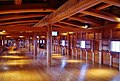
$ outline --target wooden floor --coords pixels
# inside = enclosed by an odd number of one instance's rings
[[[0,56],[0,81],[120,81],[120,70],[119,72],[117,68],[112,68],[108,66],[102,65],[100,65],[96,63],[89,62],[82,60],[71,57],[61,56],[61,54],[54,54],[53,56],[52,67],[46,67],[46,54],[43,52],[39,52],[38,56],[34,58],[33,55],[33,53],[25,52],[16,52],[18,53],[13,52],[5,55]]]

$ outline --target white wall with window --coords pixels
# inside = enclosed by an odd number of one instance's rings
[[[114,52],[120,52],[120,41],[111,41],[111,51]]]
[[[85,48],[85,41],[81,41],[80,43],[80,47],[83,48]]]

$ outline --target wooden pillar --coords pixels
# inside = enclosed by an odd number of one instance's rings
[[[52,58],[52,25],[48,25],[47,30],[47,66],[51,66]]]
[[[19,48],[19,41],[20,40],[16,39],[16,46],[18,50]]]
[[[28,45],[29,43],[28,47],[28,50],[31,51],[30,42],[30,35],[28,38],[28,43],[29,41]]]
[[[111,54],[109,52],[110,58],[110,64],[108,65],[112,66],[113,64],[113,59]]]
[[[67,50],[67,55],[70,55],[70,34],[68,32],[67,39],[68,43]]]
[[[34,36],[34,55],[37,56],[37,33],[35,33]]]
[[[99,45],[99,64],[102,64],[103,63],[103,59],[102,50],[102,40],[100,40]]]
[[[88,60],[88,52],[85,48],[86,54],[86,60]]]
[[[120,69],[120,52],[119,54],[119,71]]]
[[[5,45],[5,40],[3,39],[5,39],[3,35],[2,38],[2,46]]]
[[[91,48],[92,56],[92,61],[94,62],[95,61],[95,57],[94,48],[94,40],[92,40],[91,42],[91,46],[92,50]]]

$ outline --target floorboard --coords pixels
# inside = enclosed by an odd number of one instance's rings
[[[94,62],[87,61],[78,59],[73,57],[63,56],[60,54],[53,54],[52,59],[52,67],[46,67],[46,54],[40,51],[37,57],[33,57],[32,53],[26,52],[26,54],[24,50],[24,52],[19,52],[15,53],[15,52],[11,54],[9,53],[8,53],[4,55],[0,56],[0,81],[120,81],[120,70],[119,72],[117,68],[110,67],[105,65],[100,65]]]

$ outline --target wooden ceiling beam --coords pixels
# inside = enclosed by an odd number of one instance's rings
[[[105,25],[100,28],[110,30],[113,29],[120,29],[120,23],[114,23],[116,24],[111,24]]]
[[[41,27],[46,25],[49,24],[58,22],[64,19],[74,15],[77,13],[78,13],[87,9],[100,3],[101,3],[102,0],[91,0],[93,1],[89,0],[81,0],[83,1],[75,0],[68,0],[67,2],[60,7],[54,12],[51,14],[47,16],[46,16],[36,24],[35,23],[34,27],[38,26],[36,27]]]
[[[53,28],[54,31],[66,32],[77,32],[75,33],[80,32],[100,32],[100,30],[96,29],[89,29],[77,28],[70,28],[66,26],[66,28]],[[58,27],[59,27],[59,26],[58,25]],[[65,31],[63,31],[63,30],[64,30]]]
[[[79,14],[81,15],[71,17],[68,19],[74,20],[85,23],[88,23],[95,26],[100,26],[102,23],[96,21],[96,20],[88,18],[83,17],[87,15],[85,14]],[[110,4],[104,4],[96,8],[96,10],[101,10],[110,6],[113,6]]]
[[[10,20],[17,19],[29,18],[36,17],[43,17],[47,14],[28,14],[26,15],[16,15],[4,16],[0,18],[0,21]]]
[[[22,0],[14,0],[15,5],[21,5],[22,4]]]
[[[90,9],[85,11],[79,12],[87,15],[89,15],[94,16],[100,18],[114,22],[120,22],[116,19],[120,18],[112,14],[106,12],[100,11],[94,9]]]
[[[96,8],[96,10],[101,10],[108,7],[112,6],[114,4],[104,4]]]
[[[28,26],[26,27],[30,26],[31,28],[31,25],[36,24],[34,23],[30,22],[32,23],[22,23],[10,24],[6,26],[17,26],[19,27],[24,26]],[[7,27],[5,26],[7,25],[3,26],[1,27]]]
[[[61,23],[56,23],[52,25],[55,26],[62,28],[72,29],[76,27],[65,24]]]
[[[20,34],[21,30],[23,32],[29,31],[36,32],[40,32],[44,30],[46,30],[46,28],[44,27],[38,28],[40,27],[36,27],[24,26],[19,26],[15,25],[13,26],[1,26],[0,28],[1,30],[5,30],[7,32],[11,32],[9,31],[14,32],[19,32]]]
[[[106,3],[109,4],[120,7],[120,0],[103,0],[105,4]]]
[[[9,25],[14,24],[27,23],[28,23],[28,24],[32,22],[33,23],[34,22],[35,23],[39,21],[40,20],[20,20],[22,21],[18,21],[8,22],[3,22],[5,23],[1,22],[0,21],[0,26]]]
[[[33,12],[31,13],[36,12],[52,12],[56,10],[54,9],[19,9],[17,10],[2,10],[1,9],[0,14],[7,14],[20,13],[30,13]]]
[[[83,28],[84,26],[77,25],[69,22],[67,21],[60,21],[62,22],[58,22],[60,23],[72,26],[74,27]]]
[[[100,23],[96,21],[93,19],[82,17],[75,16],[68,18],[71,20],[81,21],[79,22],[87,23],[91,24],[95,26],[100,26]]]
[[[96,8],[96,10],[101,10],[110,6],[112,6],[112,4],[104,4]],[[79,17],[87,16],[86,15],[86,14],[80,14]]]

